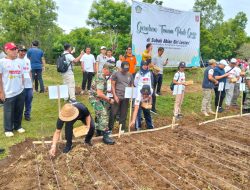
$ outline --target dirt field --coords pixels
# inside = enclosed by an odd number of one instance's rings
[[[6,190],[23,189],[21,190],[38,189],[63,189],[67,190],[76,189],[87,189],[85,190],[98,189],[108,190],[115,189],[135,189],[148,190],[181,189],[187,190],[200,189],[204,190],[207,189],[241,189],[245,190],[250,189],[250,128],[249,121],[250,117],[246,116],[242,118],[229,119],[225,121],[219,121],[202,126],[198,126],[190,120],[183,120],[180,127],[173,129],[170,128],[155,132],[125,136],[116,141],[116,145],[112,146],[107,146],[96,140],[94,147],[86,147],[80,143],[76,145],[70,154],[62,154],[63,145],[59,146],[57,157],[53,160],[48,156],[49,145],[44,147],[40,145],[33,146],[30,140],[13,148],[13,154],[11,160],[1,161],[0,177],[0,188]],[[21,156],[17,156],[19,151],[24,152]]]

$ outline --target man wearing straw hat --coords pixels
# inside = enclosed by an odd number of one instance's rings
[[[94,78],[91,89],[89,92],[89,100],[95,111],[95,117],[96,123],[97,135],[103,135],[103,142],[106,144],[115,144],[114,140],[109,137],[110,133],[108,125],[109,119],[107,109],[109,105],[114,103],[114,100],[108,97],[107,94],[107,77],[110,76],[112,68],[111,68],[109,64],[104,64],[102,69],[102,73],[100,73]]]
[[[91,140],[94,134],[95,127],[94,122],[89,111],[87,107],[81,103],[77,102],[71,104],[69,103],[65,104],[62,108],[60,112],[59,117],[57,121],[57,128],[53,136],[53,140],[52,145],[50,151],[51,156],[55,156],[56,150],[56,145],[60,136],[63,125],[65,124],[65,131],[66,145],[64,149],[63,148],[63,153],[67,153],[72,149],[72,145],[73,127],[74,123],[79,120],[83,122],[89,129],[89,130],[85,138],[85,139],[84,143],[90,146],[92,146]]]

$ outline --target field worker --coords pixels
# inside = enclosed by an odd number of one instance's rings
[[[144,52],[142,54],[142,60],[145,61],[149,59],[151,60],[152,58],[152,53],[153,45],[150,43],[149,42],[146,46],[146,50],[144,50]]]
[[[77,58],[76,58],[72,55],[75,51],[70,44],[66,43],[64,45],[64,51],[63,53],[65,56],[66,61],[69,66],[67,71],[66,72],[61,74],[63,79],[63,83],[68,86],[69,96],[69,102],[71,103],[76,102],[75,89],[75,81],[73,69],[73,64],[74,64],[80,61],[80,60],[84,54],[84,52],[83,50]]]
[[[44,93],[44,84],[42,76],[42,72],[45,71],[45,62],[44,53],[39,47],[39,42],[36,40],[32,42],[32,48],[29,49],[27,53],[27,57],[30,59],[32,71],[32,80],[34,81],[36,74],[40,85],[40,93]]]
[[[96,65],[98,68],[97,67],[97,72],[102,73],[102,70],[103,66],[107,61],[107,56],[106,54],[107,50],[105,49],[108,49],[104,46],[101,46],[100,50],[101,52],[97,57],[96,61]]]
[[[243,64],[241,64],[241,62],[237,60],[236,66],[235,67],[237,78],[238,79],[236,83],[235,83],[233,95],[231,103],[231,107],[232,106],[236,108],[238,108],[237,101],[238,98],[240,94],[240,83],[243,82],[243,75],[241,67],[243,68]]]
[[[25,57],[27,51],[26,47],[21,45],[18,49],[18,58],[23,64],[24,82],[25,101],[25,106],[24,117],[26,121],[30,121],[31,119],[31,111],[33,95],[32,77],[30,60]]]
[[[86,87],[86,83],[87,85],[87,90],[90,90],[91,86],[92,80],[96,72],[96,63],[95,58],[93,54],[91,54],[91,49],[90,47],[86,47],[85,51],[87,52],[82,56],[81,60],[81,67],[83,75],[82,86],[82,90],[81,94],[87,94]]]
[[[145,85],[149,85],[152,92],[153,92],[153,75],[151,71],[149,69],[149,62],[143,61],[141,61],[141,69],[136,73],[134,81],[134,84],[137,89],[137,93],[139,97],[136,98],[139,99],[140,99],[141,94],[140,92],[144,84]],[[147,128],[150,129],[154,128],[152,121],[151,115],[150,113],[150,109],[145,109],[141,107],[141,105],[140,104],[138,112],[135,126],[136,130],[141,130],[141,115],[143,110],[145,120],[146,122]]]
[[[201,109],[202,113],[206,116],[209,116],[209,112],[210,114],[214,114],[216,113],[212,111],[211,101],[212,99],[212,92],[214,88],[214,86],[218,84],[218,82],[214,77],[214,69],[217,63],[216,64],[216,60],[212,59],[210,59],[208,63],[209,65],[205,70],[204,72],[204,76],[202,85],[203,93],[202,107]]]
[[[223,101],[225,97],[225,86],[227,78],[229,75],[229,73],[225,73],[225,72],[224,68],[228,65],[226,61],[227,60],[221,60],[218,65],[214,68],[214,78],[219,82],[214,88],[215,96],[215,109],[217,109],[217,105],[219,107],[218,112],[220,113],[224,111],[224,109],[222,107]],[[224,84],[224,88],[222,92],[218,91],[219,83],[221,82],[225,83]],[[220,98],[220,103],[219,101]]]
[[[134,107],[133,116],[132,114],[131,124],[130,122],[129,126],[132,127],[138,122],[138,114],[140,110],[140,109],[147,110],[151,109],[152,98],[153,88],[152,90],[151,86],[146,84],[145,86],[144,84],[140,90],[139,94],[135,100]],[[149,123],[147,122],[151,122],[151,128],[153,128],[152,123],[153,122],[148,120],[150,119],[151,121],[151,117],[147,117],[145,117],[147,124]],[[148,115],[150,116],[150,112],[148,111],[147,112]],[[145,106],[142,105],[144,104]]]
[[[112,77],[112,91],[115,103],[111,105],[111,114],[109,120],[109,126],[110,130],[112,130],[114,125],[115,119],[118,113],[119,113],[119,124],[122,124],[122,130],[125,130],[127,115],[128,108],[129,104],[129,99],[125,99],[125,91],[126,87],[128,87],[132,85],[133,80],[133,76],[128,72],[129,70],[129,63],[127,62],[122,62],[121,67],[121,71],[119,71],[113,74]]]
[[[164,48],[163,47],[159,47],[158,50],[158,55],[154,57],[153,56],[152,63],[158,67],[159,67],[160,70],[158,74],[157,75],[156,88],[157,86],[156,92],[156,96],[162,95],[161,94],[161,89],[163,78],[163,67],[167,65],[168,63],[168,61],[167,60],[163,60],[163,56],[162,56],[164,52]]]
[[[108,64],[104,64],[102,69],[102,73],[100,73],[94,77],[94,78],[91,89],[89,92],[89,101],[92,106],[93,106],[95,113],[95,117],[96,125],[97,135],[103,135],[103,143],[111,145],[115,143],[115,141],[109,136],[111,132],[109,130],[108,124],[109,120],[109,116],[107,110],[109,106],[109,104],[113,104],[114,100],[107,96],[107,77],[111,75],[111,69],[109,65]]]
[[[226,109],[230,109],[234,92],[234,88],[237,81],[238,81],[240,77],[240,73],[238,72],[237,71],[236,66],[237,60],[234,58],[232,58],[229,64],[229,65],[226,66],[224,70],[226,71],[224,72],[229,74],[226,81],[225,88],[226,95],[225,99]]]
[[[248,68],[245,73],[245,82],[246,86],[245,95],[246,93],[245,98],[245,99],[243,103],[243,113],[250,113],[250,72],[249,68]]]
[[[52,145],[50,151],[49,151],[51,156],[55,156],[56,150],[56,145],[60,136],[64,123],[65,125],[65,133],[66,145],[63,150],[63,153],[68,153],[72,148],[73,124],[74,125],[78,120],[81,121],[89,128],[89,130],[85,138],[84,143],[90,146],[92,146],[91,140],[94,134],[95,128],[94,122],[88,109],[84,104],[77,102],[73,102],[75,103],[66,103],[61,109],[58,120],[57,121],[57,125],[56,130],[53,136],[53,140]]]
[[[126,53],[123,59],[124,62],[128,62],[129,64],[129,73],[133,75],[134,77],[136,73],[136,69],[137,61],[135,55],[132,54],[132,47],[128,46],[130,47],[127,47]]]
[[[175,74],[173,79],[173,83],[175,84],[174,88],[176,88],[178,92],[179,90],[177,89],[181,89],[180,92],[175,95],[177,97],[175,97],[174,114],[175,118],[178,119],[182,118],[184,116],[181,113],[181,107],[184,99],[185,85],[185,75],[184,70],[185,72],[186,63],[184,62],[180,62],[178,68],[178,70]]]
[[[21,126],[23,113],[25,96],[24,91],[24,87],[23,80],[24,82],[23,69],[23,64],[18,58],[17,60],[18,52],[17,48],[14,43],[10,42],[5,44],[4,48],[7,55],[5,58],[0,59],[0,100],[4,102],[3,117],[4,124],[3,124],[6,137],[10,137],[14,136],[13,129],[20,133],[26,132]]]

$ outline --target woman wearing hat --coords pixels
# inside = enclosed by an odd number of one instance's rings
[[[77,102],[76,102],[72,104],[68,103],[63,106],[60,112],[59,117],[57,121],[57,128],[53,136],[53,140],[52,145],[50,150],[50,154],[51,156],[55,156],[56,150],[56,145],[60,136],[62,127],[65,123],[65,131],[66,145],[64,149],[63,150],[64,153],[68,153],[72,148],[72,143],[73,127],[74,123],[78,120],[82,121],[89,129],[88,133],[85,138],[85,144],[92,146],[91,140],[94,134],[95,127],[94,122],[87,107],[81,103]]]

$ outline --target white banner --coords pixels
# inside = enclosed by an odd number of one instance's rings
[[[146,49],[146,43],[153,43],[153,56],[156,56],[157,54],[158,47],[162,47],[166,50],[163,55],[164,59],[168,59],[169,61],[168,67],[177,67],[180,61],[185,61],[188,67],[195,67],[200,66],[200,13],[197,12],[183,11],[176,10],[152,4],[144,3],[133,1],[132,6],[131,25],[133,54],[136,56],[138,64],[140,64],[142,56],[142,52]]]

